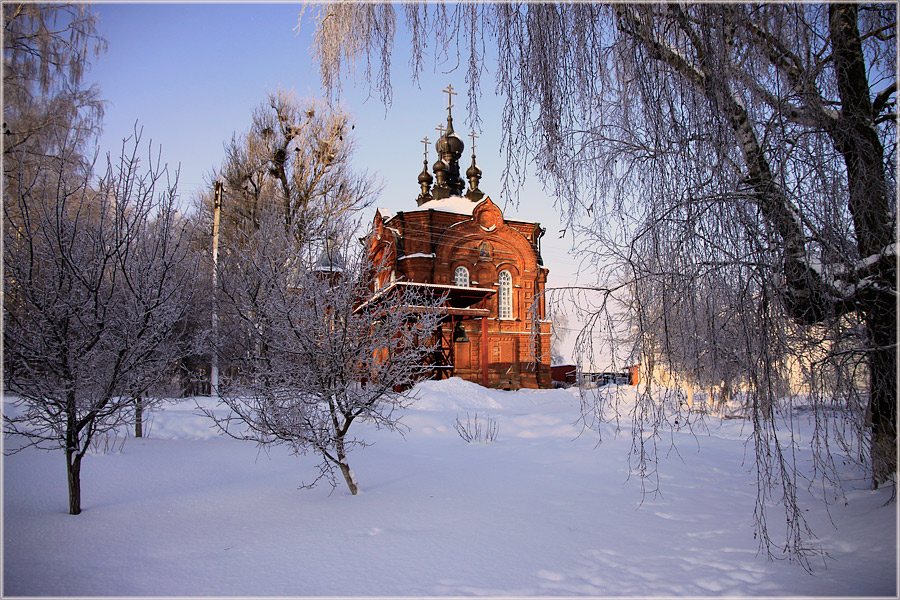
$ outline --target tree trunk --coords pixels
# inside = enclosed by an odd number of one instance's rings
[[[66,453],[67,463],[67,473],[69,497],[69,514],[74,515],[80,514],[81,510],[80,468],[81,466],[82,455],[73,450],[69,449]]]
[[[858,6],[850,4],[844,5],[829,5],[829,31],[834,51],[835,72],[842,108],[832,135],[846,165],[849,191],[849,205],[857,238],[857,246],[862,260],[882,253],[894,240],[894,231],[884,166],[884,149],[878,137],[869,93],[870,89],[858,25]],[[897,352],[895,272],[880,265],[876,273],[870,276],[878,289],[891,290],[891,293],[868,292],[860,301],[869,332],[869,342],[872,348],[869,358],[870,384],[869,408],[872,420],[871,455],[874,487],[888,481],[897,468],[896,405],[897,381],[896,364]]]
[[[67,476],[69,496],[69,514],[74,515],[80,514],[81,510],[80,467],[83,454],[79,452],[79,430],[77,420],[77,401],[73,387],[67,392],[66,421],[66,450]]]
[[[884,165],[884,149],[878,136],[872,102],[869,96],[870,88],[857,20],[857,5],[829,5],[830,23],[830,37],[832,41],[836,81],[841,101],[841,110],[832,135],[839,150],[843,155],[847,169],[849,193],[849,208],[853,219],[858,248],[863,259],[883,252],[894,240],[893,222]]]
[[[339,466],[346,483],[352,495],[358,495],[358,486],[355,479],[355,476],[346,459],[346,455],[342,438],[338,438],[336,441],[336,447]]]
[[[143,434],[142,428],[143,414],[143,403],[141,397],[137,397],[135,400],[135,438],[142,438]]]
[[[343,461],[339,463],[339,465],[342,473],[350,491],[352,495],[358,495],[358,487],[353,473],[349,466],[346,462]]]
[[[897,469],[896,393],[897,389],[897,362],[896,316],[893,307],[886,307],[882,315],[871,316],[867,319],[871,342],[875,346],[869,357],[870,383],[870,394],[869,407],[872,420],[871,454],[874,488],[888,482]]]

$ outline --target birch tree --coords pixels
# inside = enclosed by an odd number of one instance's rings
[[[708,311],[672,309],[680,302],[697,302],[708,289],[728,292],[715,301],[741,308],[727,320],[742,333],[746,349],[733,366],[748,389],[760,486],[757,526],[763,542],[769,542],[763,507],[777,499],[788,513],[787,551],[802,555],[806,530],[797,503],[798,480],[790,459],[792,440],[779,440],[772,430],[787,365],[817,406],[840,407],[834,414],[854,426],[875,486],[893,483],[896,470],[896,121],[896,7],[834,4],[504,4],[406,4],[404,10],[414,80],[432,56],[442,68],[465,70],[471,118],[477,124],[482,73],[496,72],[496,92],[502,100],[502,146],[508,162],[504,191],[514,191],[530,160],[557,200],[556,206],[578,236],[579,249],[596,270],[604,311],[616,296],[630,311],[637,334],[631,355],[646,367],[657,363],[661,341],[672,349],[684,342],[670,325],[710,316]],[[391,61],[397,16],[391,5],[338,3],[319,9],[314,54],[325,86],[338,93],[342,76],[363,67],[365,80],[386,103],[391,101]],[[655,430],[662,418],[647,387],[635,422]],[[818,468],[833,477],[831,446],[814,440]],[[635,444],[641,466],[652,462],[652,447]],[[681,360],[669,354],[668,368],[690,377]],[[830,419],[820,412],[817,424]]]
[[[99,129],[103,114],[103,105],[98,86],[84,84],[84,74],[91,58],[98,56],[106,49],[106,41],[96,33],[96,17],[87,4],[70,4],[45,5],[27,2],[2,4],[4,30],[3,109],[3,150],[6,161],[14,156],[19,165],[30,164],[34,169],[43,156],[60,151],[59,141],[65,139],[68,146],[77,140],[78,148],[84,154],[91,138]],[[14,172],[7,172],[7,184],[13,185]]]
[[[227,252],[222,276],[221,309],[232,317],[227,321],[241,330],[244,346],[239,357],[235,357],[236,375],[221,386],[221,400],[228,412],[205,411],[225,433],[238,439],[251,440],[264,447],[282,445],[299,455],[310,453],[318,457],[319,475],[307,487],[325,478],[335,487],[339,473],[352,495],[358,493],[359,485],[348,461],[351,450],[368,445],[357,433],[361,425],[397,430],[400,426],[400,411],[412,400],[408,389],[428,373],[427,358],[434,349],[433,333],[443,317],[438,307],[442,299],[399,289],[372,298],[373,266],[368,264],[363,248],[337,244],[338,236],[322,246],[321,256],[299,243],[284,227],[277,210],[261,215],[260,226],[235,252]]]

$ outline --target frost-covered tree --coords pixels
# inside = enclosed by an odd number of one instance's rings
[[[803,552],[802,517],[796,504],[797,475],[790,456],[791,440],[778,439],[771,424],[784,405],[779,397],[786,364],[820,411],[818,424],[841,418],[865,449],[874,486],[892,482],[897,465],[896,176],[896,6],[845,4],[739,4],[442,3],[404,5],[414,79],[431,53],[441,67],[465,69],[470,110],[476,123],[482,74],[490,67],[504,103],[501,126],[511,179],[531,161],[557,197],[557,206],[581,241],[580,250],[597,269],[599,305],[606,312],[615,296],[632,314],[633,358],[651,366],[660,358],[658,341],[675,348],[690,340],[678,332],[714,336],[719,323],[691,328],[729,306],[728,327],[741,332],[746,351],[733,364],[749,395],[760,486],[760,516],[774,489],[788,512],[788,552]],[[338,3],[319,9],[314,53],[327,88],[339,92],[341,77],[362,63],[366,80],[387,103],[391,96],[390,70],[397,16],[393,5]],[[636,424],[654,429],[666,418],[648,390],[634,415]],[[707,312],[664,301],[677,289],[681,303],[701,298],[705,290],[729,290]],[[826,435],[812,440],[821,472],[836,477]],[[652,444],[635,444],[642,465],[652,460]],[[691,342],[699,354],[714,348],[715,338]],[[669,369],[684,371],[684,361],[670,353]],[[605,325],[616,317],[584,320]],[[757,521],[765,541],[765,517]]]
[[[231,338],[243,342],[239,353],[232,358],[233,375],[219,387],[221,399],[229,412],[206,411],[224,432],[238,439],[253,440],[262,446],[285,445],[295,454],[311,453],[319,457],[319,475],[310,487],[324,477],[336,486],[338,470],[353,495],[359,486],[347,460],[350,450],[367,444],[357,436],[358,423],[393,430],[399,427],[400,410],[410,402],[409,388],[428,373],[427,358],[434,349],[433,333],[443,316],[438,308],[441,298],[422,295],[398,286],[372,297],[373,270],[360,246],[341,245],[335,235],[319,246],[322,255],[309,244],[300,245],[290,231],[286,231],[277,210],[260,213],[259,228],[243,239],[239,248],[224,253],[221,275],[220,307],[232,329]]]
[[[226,154],[222,164],[213,174],[213,179],[222,184],[219,236],[222,253],[243,253],[242,247],[260,226],[263,215],[276,215],[282,225],[301,246],[323,239],[338,220],[349,219],[370,205],[380,190],[374,178],[353,168],[354,127],[351,116],[344,110],[313,98],[296,98],[292,92],[278,90],[269,94],[252,112],[250,127],[244,132],[235,134],[225,145]],[[236,330],[224,321],[230,317],[224,313],[221,317],[222,332],[213,343],[223,372],[232,369],[229,357],[240,349],[240,339],[234,341],[228,334]],[[201,226],[212,232],[214,192],[200,198]],[[216,287],[210,280],[203,284]]]
[[[23,435],[25,444],[47,449],[63,449],[66,456],[70,514],[81,512],[81,463],[92,442],[125,422],[134,412],[134,402],[159,384],[188,341],[180,327],[182,311],[191,292],[192,264],[183,224],[174,209],[175,185],[163,180],[167,171],[151,158],[149,164],[140,165],[138,137],[124,144],[122,156],[108,162],[98,182],[89,153],[101,123],[103,107],[98,88],[83,81],[91,57],[105,50],[105,41],[96,34],[96,18],[87,5],[65,4],[3,3],[4,63],[3,189],[4,301],[3,341],[4,385],[18,397],[16,408],[4,416],[4,432]]]
[[[4,384],[17,397],[15,410],[4,416],[4,432],[23,436],[28,446],[65,450],[71,515],[81,513],[81,463],[92,441],[126,423],[134,413],[134,399],[141,398],[171,373],[172,364],[189,351],[190,339],[180,328],[191,297],[196,262],[184,222],[176,212],[176,186],[167,182],[165,169],[152,160],[145,166],[138,157],[140,139],[125,142],[118,161],[109,160],[107,173],[94,184],[92,166],[83,166],[79,178],[72,164],[83,164],[80,152],[60,141],[56,155],[43,157],[37,169],[7,160],[6,169],[17,169],[17,186],[4,196]]]

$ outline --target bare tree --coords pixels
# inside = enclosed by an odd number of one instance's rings
[[[280,213],[271,210],[260,215],[259,227],[232,252],[226,252],[222,272],[222,311],[232,316],[227,322],[241,330],[232,338],[243,340],[242,357],[235,358],[236,374],[220,388],[222,401],[230,411],[225,416],[206,410],[224,432],[238,439],[252,440],[263,446],[286,445],[296,454],[315,453],[320,459],[319,476],[310,486],[325,477],[335,486],[338,469],[352,494],[358,493],[358,485],[347,458],[352,448],[367,445],[351,428],[357,421],[394,430],[399,427],[399,411],[410,402],[409,387],[429,372],[426,359],[433,350],[433,333],[443,316],[437,307],[443,298],[418,294],[400,287],[371,296],[372,270],[361,247],[340,246],[334,236],[324,245],[321,259],[309,244],[301,246],[280,221]]]
[[[707,378],[724,368],[747,385],[760,483],[757,529],[768,543],[764,512],[770,490],[781,490],[788,515],[788,551],[802,554],[804,526],[796,501],[797,475],[789,456],[795,440],[777,438],[773,425],[775,413],[792,407],[778,400],[787,374],[809,391],[817,408],[841,407],[840,411],[819,411],[818,424],[835,416],[847,419],[867,448],[874,486],[892,482],[896,468],[896,178],[896,7],[855,5],[623,4],[504,4],[406,5],[414,78],[434,44],[435,61],[465,66],[470,110],[476,123],[480,76],[494,59],[498,93],[505,101],[502,121],[509,191],[531,159],[558,199],[557,206],[577,232],[598,273],[596,305],[606,312],[615,296],[630,310],[637,333],[632,355],[648,368],[663,356],[672,370]],[[392,7],[341,3],[320,9],[314,53],[326,85],[337,91],[339,78],[362,57],[390,62],[396,16]],[[634,422],[654,428],[668,418],[647,387]],[[831,446],[815,435],[817,466],[833,477]],[[388,102],[390,77],[366,71],[367,82]],[[723,325],[741,346],[721,347],[714,337]],[[705,340],[691,339],[687,332],[706,319]],[[697,305],[711,289],[717,294],[708,308]],[[869,382],[861,392],[857,384],[864,371]],[[615,321],[612,317],[587,320],[588,324]]]
[[[170,366],[188,349],[178,328],[189,300],[194,273],[186,230],[175,209],[176,186],[165,181],[166,170],[152,160],[143,168],[137,154],[141,139],[126,141],[116,165],[109,159],[108,170],[95,187],[91,185],[91,169],[87,166],[78,179],[72,176],[68,153],[46,157],[28,181],[18,172],[19,187],[4,198],[4,382],[17,397],[18,413],[4,417],[4,431],[24,436],[28,445],[66,451],[70,514],[81,513],[81,462],[93,439],[122,425],[132,413],[133,402],[170,372]],[[82,156],[73,148],[76,163]]]
[[[350,163],[354,149],[353,124],[349,114],[315,99],[296,99],[292,92],[280,90],[271,93],[253,112],[251,125],[247,133],[237,134],[225,145],[226,157],[213,178],[225,184],[222,202],[222,237],[229,238],[259,227],[260,214],[276,209],[285,227],[293,232],[298,241],[321,238],[329,223],[366,208],[376,197],[378,190],[372,177],[353,170]],[[210,196],[203,201],[204,212],[211,212],[213,200]]]
[[[82,458],[94,439],[114,430],[132,411],[134,400],[156,385],[183,344],[175,343],[178,315],[190,275],[187,244],[173,206],[175,185],[156,195],[165,171],[152,161],[142,173],[138,158],[139,139],[123,146],[123,153],[96,185],[93,181],[93,164],[87,154],[101,123],[103,107],[98,88],[82,83],[90,56],[104,51],[107,43],[96,34],[96,18],[86,5],[3,4],[4,30],[4,384],[19,396],[20,410],[4,419],[5,432],[23,434],[29,445],[66,450],[70,512],[75,515],[81,511],[80,471]]]

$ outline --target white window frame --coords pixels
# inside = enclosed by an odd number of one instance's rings
[[[467,268],[463,266],[459,266],[455,269],[454,276],[454,285],[461,287],[470,287],[470,276],[469,272]],[[463,278],[459,277],[464,274],[464,281],[461,281]]]
[[[498,275],[498,318],[502,320],[509,320],[513,319],[513,293],[512,276],[509,271],[503,270]]]

